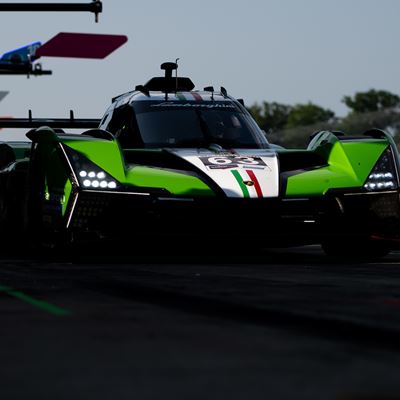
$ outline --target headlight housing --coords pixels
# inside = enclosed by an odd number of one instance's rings
[[[364,187],[367,191],[371,191],[392,190],[398,188],[398,179],[396,167],[392,151],[390,147],[388,147],[381,156],[365,182]]]
[[[98,190],[111,190],[111,191],[119,189],[121,185],[116,179],[97,165],[78,152],[64,145],[60,145],[68,161],[76,179],[81,187],[85,189]]]
[[[98,171],[93,167],[85,169],[81,169],[78,174],[81,185],[86,188],[105,189],[109,189],[113,190],[117,188],[117,184],[115,180],[102,170]]]

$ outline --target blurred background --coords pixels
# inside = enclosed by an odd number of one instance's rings
[[[100,117],[113,97],[147,81],[150,77],[160,74],[159,66],[163,62],[179,59],[179,73],[192,78],[199,90],[208,85],[223,86],[235,97],[242,98],[264,130],[268,132],[271,141],[290,146],[303,146],[306,138],[315,130],[328,128],[359,132],[373,125],[397,134],[400,58],[397,40],[400,36],[400,2],[396,0],[301,0],[250,0],[246,2],[235,0],[204,0],[200,2],[177,0],[154,0],[150,2],[135,2],[131,0],[103,0],[103,12],[97,25],[91,13],[0,13],[1,53],[39,40],[45,42],[59,32],[84,32],[128,35],[129,42],[104,60],[90,60],[42,58],[43,68],[53,70],[53,75],[27,78],[23,76],[0,76],[0,91],[10,91],[0,103],[0,116],[25,117],[31,108],[35,117],[67,117],[71,108],[77,117]],[[3,129],[1,138],[8,139],[9,132]],[[368,105],[360,107],[355,104],[358,100]],[[360,100],[358,94],[367,98]]]

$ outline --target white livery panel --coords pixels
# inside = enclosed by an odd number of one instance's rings
[[[279,170],[277,156],[273,151],[265,150],[232,150],[232,152],[214,152],[207,150],[173,149],[171,152],[189,162],[210,177],[224,192],[228,197],[237,198],[249,197],[250,198],[271,198],[278,197],[279,193]]]

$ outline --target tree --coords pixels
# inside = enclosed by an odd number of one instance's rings
[[[335,116],[334,112],[328,109],[325,109],[317,105],[313,104],[310,102],[306,104],[298,104],[293,106],[288,116],[286,127],[288,128],[292,128],[311,125],[321,122],[327,122]]]
[[[286,126],[292,107],[287,105],[275,102],[264,102],[260,105],[256,103],[249,107],[248,109],[254,118],[261,128],[267,132],[270,131],[274,131],[282,129]]]
[[[254,119],[260,127],[263,127],[265,121],[264,120],[263,108],[257,103],[252,104],[254,105],[248,106],[247,105],[247,109],[250,113]]]
[[[344,96],[342,100],[343,103],[352,110],[353,113],[362,113],[378,111],[382,110],[382,109],[395,107],[400,105],[400,98],[398,95],[388,92],[388,91],[372,89],[366,92],[358,92],[353,96]]]

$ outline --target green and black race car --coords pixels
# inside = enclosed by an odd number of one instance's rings
[[[220,241],[253,241],[265,246],[294,245],[321,243],[328,254],[348,252],[366,256],[378,256],[389,252],[399,233],[399,159],[397,149],[390,135],[380,130],[367,131],[364,136],[352,137],[336,132],[323,131],[314,135],[306,150],[285,149],[269,144],[265,136],[241,102],[230,96],[223,87],[219,92],[210,87],[198,92],[189,78],[172,76],[177,64],[164,63],[165,76],[154,78],[132,91],[115,98],[101,120],[35,120],[1,120],[0,127],[31,127],[27,135],[31,142],[0,143],[0,226],[4,234],[25,232],[36,239],[61,237],[67,239],[116,237],[156,239],[193,236],[201,238],[201,243]],[[65,133],[61,128],[92,127],[81,134]]]

